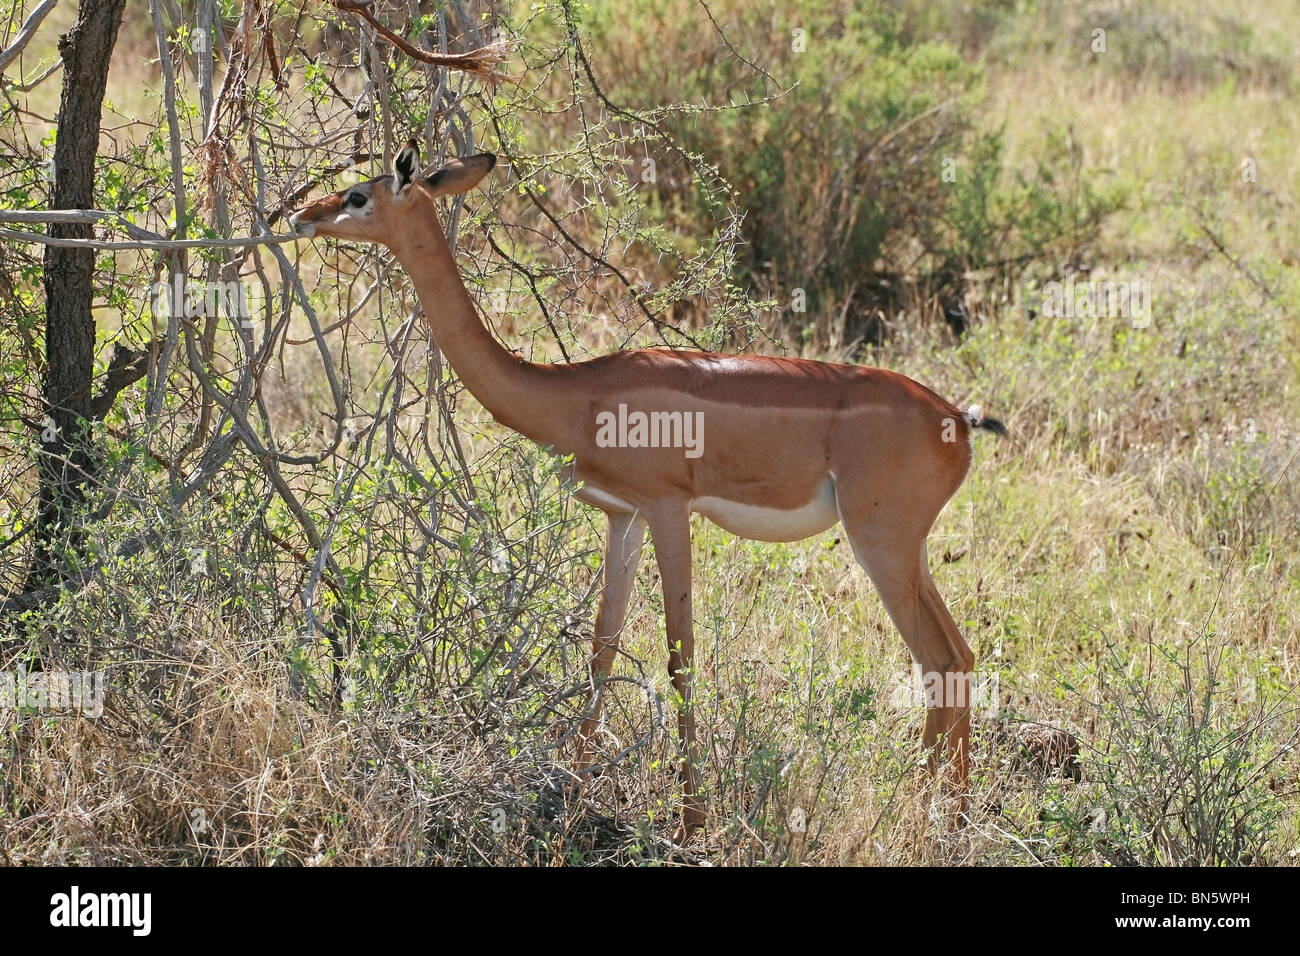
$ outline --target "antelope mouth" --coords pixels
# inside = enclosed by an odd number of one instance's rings
[[[298,236],[309,238],[314,236],[316,231],[315,224],[310,222],[305,222],[301,220],[301,212],[289,216],[288,224],[291,231]]]

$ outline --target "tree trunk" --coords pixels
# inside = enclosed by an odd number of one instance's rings
[[[44,259],[46,314],[45,340],[47,365],[42,396],[52,428],[44,429],[38,465],[40,488],[34,561],[28,577],[27,589],[51,585],[63,576],[65,563],[59,542],[76,544],[75,527],[86,481],[94,472],[94,456],[85,430],[94,410],[92,383],[96,330],[92,310],[95,253],[91,250],[59,248],[47,247]],[[126,0],[80,0],[76,24],[58,42],[63,61],[63,81],[55,147],[52,209],[92,208],[101,111],[109,66]],[[80,224],[51,224],[49,234],[56,237],[92,238],[93,226]]]

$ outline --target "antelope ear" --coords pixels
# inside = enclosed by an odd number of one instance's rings
[[[419,165],[418,145],[416,139],[410,139],[403,148],[399,151],[394,160],[392,185],[395,196],[400,196],[411,184]]]
[[[489,171],[495,167],[496,155],[489,153],[481,153],[475,155],[450,161],[425,180],[425,184],[434,197],[463,193],[477,185]]]

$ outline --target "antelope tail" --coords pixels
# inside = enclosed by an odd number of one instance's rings
[[[965,418],[970,428],[988,430],[1001,437],[1007,437],[1008,431],[1002,422],[996,419],[985,416],[984,411],[980,405],[974,404],[969,407],[965,414]]]

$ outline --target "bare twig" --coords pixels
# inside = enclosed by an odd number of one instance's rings
[[[1204,214],[1203,210],[1198,210],[1199,226],[1201,230],[1218,252],[1263,295],[1271,301],[1276,303],[1278,299],[1277,295],[1266,283],[1244,264],[1238,256],[1234,256],[1228,249],[1223,239],[1211,226]]]
[[[25,83],[5,86],[4,89],[7,94],[26,93],[33,90],[60,69],[64,66],[61,59],[55,61],[37,76]]]
[[[150,0],[150,9],[164,82],[164,105],[168,128],[171,166],[174,220],[178,231],[184,236],[187,211],[180,127],[176,105],[176,81],[160,6],[158,0]],[[146,403],[146,416],[153,417],[161,409],[170,362],[178,341],[179,327],[174,314],[169,317],[165,333],[155,346],[150,364]],[[167,258],[168,278],[169,285],[187,273],[187,260],[183,249],[171,250]]]

